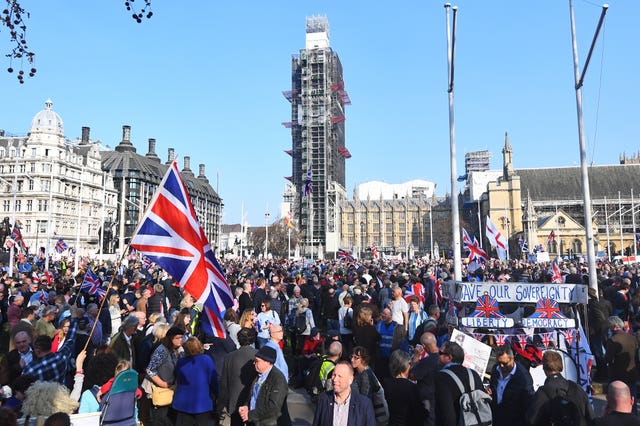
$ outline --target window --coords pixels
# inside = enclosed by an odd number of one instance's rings
[[[25,233],[31,233],[31,220],[25,220]]]
[[[36,163],[30,163],[30,173],[35,173],[36,171]]]
[[[4,200],[3,203],[3,211],[5,212],[9,212],[11,209],[11,200]]]
[[[26,163],[25,165],[24,163],[19,165],[19,169],[20,173],[26,173]]]
[[[32,178],[30,181],[29,179],[29,184],[28,186],[30,191],[33,191],[34,189],[34,181]]]
[[[390,234],[391,233],[393,232],[393,224],[391,223],[386,223],[385,228],[385,232]]]
[[[28,213],[29,212],[33,211],[33,201],[31,200],[27,200],[26,205]]]
[[[32,148],[31,152],[31,156],[34,157],[36,157],[37,153],[37,149],[35,148],[36,147]]]
[[[48,200],[38,200],[38,211],[47,211],[48,207]]]
[[[19,192],[23,190],[23,182],[24,184],[23,180],[18,180],[17,183],[17,191]]]
[[[16,209],[17,212],[21,211],[21,200],[16,200],[16,205],[15,203]]]
[[[38,225],[38,232],[41,233],[46,233],[47,231],[47,221],[43,221],[45,220],[41,221],[37,221]]]

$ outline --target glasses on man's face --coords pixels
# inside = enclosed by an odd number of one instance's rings
[[[357,355],[356,356],[355,354],[351,356],[351,359],[354,359],[358,360],[356,359],[361,359],[361,357]]]

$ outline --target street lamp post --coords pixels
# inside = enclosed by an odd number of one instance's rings
[[[270,215],[270,214],[267,209],[267,211],[265,214],[265,249],[264,258],[266,259],[268,256],[268,223]]]

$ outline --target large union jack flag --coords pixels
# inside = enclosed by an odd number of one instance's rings
[[[480,246],[475,236],[471,237],[463,227],[463,241],[464,249],[468,252],[469,256],[469,262],[476,261],[480,262],[488,260],[489,258],[487,254]]]
[[[354,258],[348,250],[344,249],[338,249],[337,254],[338,258],[348,262],[354,262],[355,260]]]
[[[66,242],[61,238],[59,238],[55,246],[55,249],[57,253],[61,253],[68,249],[68,246]]]
[[[500,311],[496,299],[491,297],[487,294],[479,297],[476,303],[475,311],[471,315],[471,317],[496,318],[504,318],[504,315]]]
[[[532,318],[562,319],[567,317],[560,311],[558,303],[552,299],[544,298],[537,301],[535,312],[529,317]]]
[[[233,306],[233,298],[224,274],[214,255],[203,229],[198,220],[175,161],[169,168],[158,188],[138,229],[131,241],[131,246],[171,274],[181,287],[203,305],[202,330],[207,334],[218,337],[226,337],[223,318],[226,309]]]
[[[26,249],[26,245],[21,232],[21,223],[20,221],[16,221],[13,228],[11,235],[11,239],[22,249]]]
[[[88,268],[86,272],[82,283],[80,287],[80,291],[85,291],[92,295],[98,295],[101,300],[106,294],[106,290],[101,287],[102,283],[99,277],[89,268]]]
[[[563,282],[563,278],[559,266],[558,257],[555,259],[551,266],[552,274],[552,283],[561,283]]]

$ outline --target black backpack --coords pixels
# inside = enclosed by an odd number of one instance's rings
[[[586,424],[584,417],[579,408],[576,402],[577,398],[577,384],[568,380],[568,389],[557,389],[554,395],[543,386],[543,391],[549,399],[549,424],[556,426],[560,425],[565,426],[577,426]]]
[[[307,326],[306,315],[306,311],[296,315],[295,322],[295,328],[294,330],[296,334],[301,334],[306,330]]]
[[[353,312],[351,308],[349,308],[346,312],[344,317],[343,320],[343,327],[346,329],[352,330],[353,326]]]

